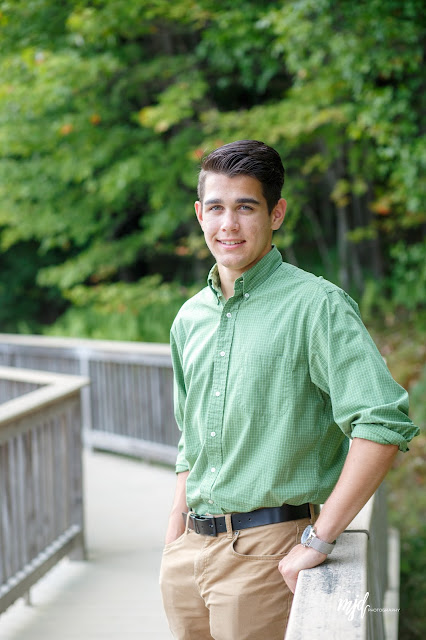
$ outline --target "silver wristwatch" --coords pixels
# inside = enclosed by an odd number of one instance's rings
[[[301,544],[306,547],[310,547],[322,553],[327,555],[331,553],[334,548],[336,541],[328,543],[318,538],[315,530],[312,525],[308,525],[303,532],[301,539]]]

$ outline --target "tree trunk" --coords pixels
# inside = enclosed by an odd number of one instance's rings
[[[332,270],[332,263],[329,255],[329,251],[321,225],[313,209],[309,205],[305,205],[304,211],[312,226],[314,237],[323,266],[327,277],[330,277]]]

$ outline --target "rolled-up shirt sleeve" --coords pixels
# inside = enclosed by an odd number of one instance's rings
[[[316,310],[311,326],[309,344],[309,363],[311,379],[330,398],[335,422],[349,438],[363,438],[382,444],[396,444],[402,452],[408,450],[408,443],[419,431],[408,416],[408,394],[392,377],[384,360],[362,322],[357,305],[345,292],[336,287],[320,294],[317,301]]]

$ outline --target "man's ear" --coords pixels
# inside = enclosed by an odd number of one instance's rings
[[[203,226],[203,215],[202,204],[200,201],[196,201],[194,204],[194,206],[197,218],[201,226],[202,228]]]
[[[285,199],[281,198],[275,206],[271,214],[271,228],[274,230],[278,230],[281,226],[284,220],[286,211],[287,203]]]

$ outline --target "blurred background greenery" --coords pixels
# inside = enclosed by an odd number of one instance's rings
[[[100,338],[167,342],[171,321],[182,302],[203,286],[211,261],[192,210],[200,158],[218,145],[240,138],[258,138],[278,148],[288,173],[283,195],[290,202],[285,227],[274,239],[286,260],[338,283],[359,301],[363,316],[395,378],[411,392],[413,416],[420,426],[426,423],[425,317],[426,284],[425,203],[424,68],[424,3],[420,0],[309,0],[279,1],[225,0],[90,0],[0,0],[0,331]],[[409,455],[400,457],[390,477],[391,521],[400,528],[402,542],[401,639],[423,638],[425,631],[425,492],[419,489],[425,478],[424,435],[414,440]]]

